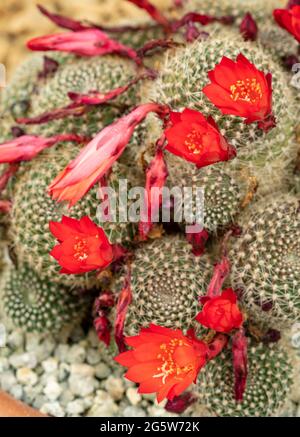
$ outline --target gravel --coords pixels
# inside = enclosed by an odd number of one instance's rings
[[[0,387],[16,398],[21,400],[49,415],[60,417],[76,417],[80,416],[99,417],[144,417],[148,416],[161,417],[177,416],[164,410],[165,403],[158,405],[153,394],[140,395],[137,391],[136,385],[122,377],[120,367],[113,362],[105,347],[101,344],[92,328],[86,333],[79,327],[72,330],[68,329],[56,336],[28,334],[14,328],[7,327],[7,342],[5,347],[0,348]],[[291,394],[291,398],[281,416],[300,415],[300,384],[297,384]],[[185,415],[196,417],[204,416],[209,413],[200,405],[195,405],[187,410]],[[296,353],[300,356],[298,337],[299,329],[294,329],[291,334],[289,340],[292,344]]]

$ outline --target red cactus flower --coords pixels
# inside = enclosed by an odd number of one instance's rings
[[[290,9],[274,9],[273,14],[274,18],[279,25],[281,27],[286,30],[291,34],[292,34],[297,41],[300,42],[300,5],[296,5],[291,7]]]
[[[264,123],[272,121],[272,125],[267,128],[275,127],[275,119],[272,113],[272,77],[271,73],[265,74],[259,70],[243,54],[238,54],[236,62],[224,56],[219,64],[211,71],[208,74],[211,83],[203,88],[203,92],[214,105],[224,114],[229,114],[245,118],[245,123],[260,122],[260,129],[264,129]]]
[[[234,291],[230,288],[224,290],[220,296],[209,298],[208,296],[200,313],[196,317],[197,321],[204,326],[218,332],[229,332],[233,329],[241,326],[243,322],[243,316],[237,305],[237,297]]]
[[[245,41],[254,41],[257,39],[258,31],[258,27],[256,22],[253,17],[250,13],[246,13],[240,25],[240,32],[242,35]]]
[[[226,139],[222,136],[217,126],[211,117],[206,118],[200,112],[186,108],[182,113],[176,112],[171,112],[170,117],[171,126],[164,131],[168,142],[166,150],[188,161],[195,163],[198,168],[207,166],[217,162],[229,160],[236,156],[236,151],[233,146],[227,143]]]
[[[65,141],[69,141],[84,142],[86,139],[80,136],[72,134],[63,134],[55,136],[46,138],[38,136],[30,135],[22,135],[18,137],[1,144],[0,145],[0,163],[11,163],[31,160],[43,150],[59,142]]]
[[[68,164],[66,168],[54,179],[49,188],[49,192],[53,199],[59,201],[68,201],[70,207],[74,204],[88,192],[90,188],[104,176],[123,152],[131,137],[135,128],[146,116],[150,112],[162,113],[166,107],[153,103],[141,105],[128,114],[106,127],[94,137],[92,141],[84,147],[76,158]]]
[[[47,51],[51,50],[72,53],[82,56],[99,56],[111,53],[117,53],[130,58],[134,60],[135,62],[140,63],[139,59],[135,50],[112,39],[104,32],[98,29],[91,28],[79,31],[61,33],[34,38],[27,42],[27,46],[30,50],[37,51]]]
[[[122,353],[114,359],[122,365],[129,368],[124,377],[139,384],[139,393],[157,393],[157,401],[160,402],[165,398],[172,400],[179,395],[189,386],[194,382],[201,368],[206,364],[208,348],[205,342],[193,340],[185,336],[180,329],[175,330],[151,324],[148,328],[142,328],[139,334],[135,336],[125,338],[126,343],[134,349],[123,353]]]
[[[77,220],[69,217],[63,216],[61,222],[50,222],[49,227],[52,234],[56,237],[59,242],[51,251],[50,255],[56,259],[61,267],[60,273],[69,274],[80,274],[95,270],[104,268],[111,264],[114,259],[114,250],[102,228],[98,226],[87,216]]]

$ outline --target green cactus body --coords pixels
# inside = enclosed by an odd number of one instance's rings
[[[197,296],[206,294],[206,289],[212,269],[208,256],[196,257],[191,253],[191,247],[183,238],[176,236],[166,236],[161,239],[156,240],[137,249],[135,253],[135,257],[131,267],[131,287],[133,299],[126,322],[126,331],[129,335],[133,335],[143,326],[148,326],[151,322],[163,326],[178,328],[185,330],[189,328],[198,311]],[[115,288],[121,289],[125,277],[121,276],[117,282]]]
[[[38,78],[38,74],[43,71],[44,56],[40,54],[35,54],[28,57],[16,70],[10,82],[7,87],[6,86],[1,94],[0,106],[2,111],[9,113],[13,118],[23,117],[27,116],[30,109],[30,102],[33,95],[39,87],[43,87],[44,80]],[[61,66],[68,61],[72,56],[55,52],[50,52],[46,55],[59,63],[59,69],[63,67]]]
[[[248,375],[246,388],[242,402],[236,402],[234,398],[234,376],[232,362],[232,355],[230,349],[223,351],[218,357],[206,364],[205,368],[200,371],[197,386],[197,391],[199,395],[199,402],[204,404],[209,410],[219,416],[228,416],[265,417],[276,415],[284,405],[288,394],[291,389],[292,383],[292,369],[289,358],[286,351],[278,345],[274,345],[266,346],[249,341],[248,352]]]
[[[97,208],[100,202],[97,197],[97,190],[96,186],[81,200],[69,210],[65,204],[54,202],[47,192],[47,188],[51,182],[57,175],[79,152],[80,148],[72,144],[66,143],[45,151],[30,163],[23,165],[22,174],[18,177],[13,194],[14,201],[11,216],[11,226],[10,233],[14,249],[20,262],[25,262],[41,276],[50,277],[52,281],[69,286],[91,287],[97,284],[95,271],[84,275],[58,275],[59,268],[58,263],[48,254],[56,242],[49,230],[49,221],[61,221],[62,214],[78,219],[86,215],[100,225],[97,219]],[[132,223],[121,223],[117,221],[101,223],[111,242],[125,244],[129,243],[133,237],[134,229]],[[115,187],[124,172],[121,164],[116,164],[112,173],[109,184]]]
[[[230,259],[232,263],[232,273],[231,280],[235,288],[241,289],[242,296],[241,301],[248,312],[258,320],[264,320],[274,326],[282,325],[288,326],[295,322],[300,320],[300,222],[299,199],[290,195],[284,195],[264,199],[256,205],[240,222],[243,232],[242,236],[236,240],[230,252]]]
[[[12,319],[16,326],[22,327],[28,332],[55,332],[61,329],[64,325],[73,323],[80,320],[87,306],[88,299],[79,295],[78,291],[69,289],[50,281],[41,279],[33,270],[24,265],[17,270],[11,265],[5,276],[6,279],[3,288],[3,306],[6,314]]]

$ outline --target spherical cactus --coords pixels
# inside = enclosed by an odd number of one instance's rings
[[[31,99],[37,88],[42,87],[44,83],[44,79],[39,79],[38,76],[43,70],[44,60],[44,56],[40,54],[35,54],[28,57],[16,70],[10,82],[3,90],[0,101],[1,109],[15,118],[27,116],[30,106]],[[54,52],[49,52],[46,56],[56,61],[60,67],[71,58],[70,55]]]
[[[288,326],[300,319],[300,218],[299,199],[290,195],[283,195],[264,199],[252,208],[250,212],[240,222],[243,232],[241,237],[236,240],[230,252],[230,257],[232,264],[232,275],[231,280],[235,287],[241,289],[241,299],[247,311],[258,319],[267,321],[273,326],[279,325]]]
[[[24,328],[28,332],[55,332],[61,329],[64,325],[73,323],[80,320],[87,306],[88,299],[79,295],[78,291],[69,289],[68,288],[40,278],[33,270],[24,265],[17,270],[11,265],[6,275],[6,279],[3,288],[3,304],[5,312],[13,321],[15,325]]]
[[[151,322],[163,326],[185,329],[189,328],[197,313],[198,305],[197,296],[206,294],[206,289],[212,270],[212,265],[207,255],[196,257],[192,254],[190,245],[182,238],[178,236],[165,236],[141,247],[136,250],[134,259],[131,268],[131,287],[133,298],[126,321],[126,331],[130,334],[137,332],[141,326],[148,326]],[[115,288],[119,290],[123,284],[124,279],[122,275],[118,280]]]
[[[145,101],[154,100],[169,104],[173,110],[181,110],[186,107],[201,111],[204,115],[213,117],[225,137],[237,150],[237,158],[229,162],[228,167],[237,169],[245,167],[258,179],[259,189],[262,194],[271,190],[282,183],[286,169],[291,161],[295,158],[296,148],[294,137],[294,128],[296,120],[295,102],[288,79],[271,57],[260,48],[250,43],[241,40],[237,45],[237,38],[230,33],[221,37],[212,37],[204,41],[197,42],[182,49],[175,50],[172,55],[167,56],[162,66],[158,79],[145,88],[143,97]],[[240,52],[247,57],[259,70],[272,73],[273,87],[272,99],[273,103],[273,111],[277,121],[277,126],[267,133],[263,133],[255,124],[247,124],[239,117],[224,115],[210,102],[202,91],[203,87],[209,83],[207,72],[212,70],[221,60],[224,55],[234,60]],[[152,143],[159,132],[159,123],[153,117],[149,123],[149,143]]]
[[[47,193],[47,188],[51,182],[70,160],[76,156],[80,149],[72,144],[65,144],[45,151],[34,160],[23,167],[22,171],[15,184],[13,195],[14,201],[11,216],[11,223],[10,234],[16,254],[20,262],[25,262],[40,275],[50,277],[52,281],[62,284],[86,287],[93,287],[97,282],[95,271],[84,275],[59,275],[59,264],[48,254],[57,242],[49,230],[49,221],[61,221],[62,214],[78,219],[87,215],[99,225],[97,210],[100,203],[97,194],[96,186],[80,201],[69,210],[65,204],[55,202]],[[133,239],[134,229],[132,223],[112,222],[107,222],[101,224],[112,243],[126,244]],[[111,187],[116,186],[123,173],[121,164],[116,164],[110,177]]]
[[[167,160],[169,175],[168,184],[170,188],[178,187],[182,190],[190,189],[193,195],[185,195],[185,202],[191,202],[193,215],[195,218],[197,214],[203,213],[203,227],[209,231],[214,232],[232,222],[239,212],[247,193],[247,189],[250,188],[251,177],[246,172],[240,171],[231,171],[230,167],[226,164],[220,163],[199,170],[192,164],[170,154],[167,154]],[[203,189],[202,197],[203,199],[203,211],[200,205],[196,203],[197,190]]]
[[[223,351],[218,357],[208,363],[205,368],[200,371],[197,384],[199,396],[199,402],[204,404],[209,410],[219,416],[247,416],[265,417],[276,415],[284,405],[292,385],[292,367],[286,350],[277,345],[265,346],[261,343],[257,344],[249,340],[248,355],[248,375],[246,388],[242,402],[236,402],[234,398],[234,375],[233,371],[231,351],[227,350]]]

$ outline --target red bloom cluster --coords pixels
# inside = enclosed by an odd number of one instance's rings
[[[93,223],[90,218],[86,216],[78,220],[69,217],[63,216],[61,222],[55,222],[51,221],[49,225],[51,233],[58,239],[59,243],[51,250],[50,255],[56,259],[62,268],[59,273],[72,274],[80,274],[107,267],[114,259],[114,250],[102,228]]]

